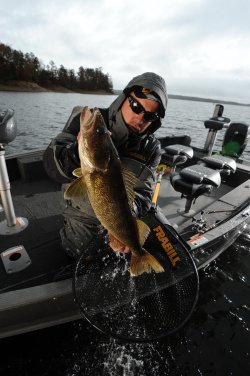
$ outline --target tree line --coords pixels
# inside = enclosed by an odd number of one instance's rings
[[[59,85],[71,90],[90,91],[102,90],[113,94],[113,85],[112,80],[109,74],[104,74],[101,67],[95,68],[85,68],[81,65],[76,73],[74,69],[67,69],[62,65],[58,68],[52,60],[45,66],[32,52],[28,53],[24,53],[11,48],[11,47],[0,42],[0,81],[4,83],[15,80],[34,82],[41,86],[49,87],[51,85]]]

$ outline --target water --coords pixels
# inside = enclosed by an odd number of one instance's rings
[[[0,374],[6,376],[12,375],[29,376],[100,376],[160,376],[164,375],[203,376],[248,376],[250,368],[250,226],[238,240],[216,260],[200,273],[200,291],[198,303],[192,317],[180,331],[162,340],[144,344],[126,343],[102,335],[83,320],[36,332],[1,340]],[[52,137],[61,130],[67,119],[74,105],[108,106],[115,97],[90,95],[42,93],[0,93],[0,107],[13,107],[15,111],[18,128],[18,135],[15,141],[8,146],[8,153],[14,153],[46,146]],[[205,135],[203,121],[213,115],[213,104],[188,101],[170,100],[167,117],[158,135],[185,134],[192,136],[194,146],[204,145]],[[250,108],[225,105],[224,115],[234,120],[243,120],[250,123]],[[249,145],[245,152],[245,157],[250,160]],[[219,148],[221,136],[216,140]]]
[[[72,93],[22,93],[0,92],[0,108],[10,107],[14,109],[18,129],[17,134],[17,138],[7,147],[7,154],[9,154],[46,147],[50,141],[57,133],[61,131],[67,120],[73,107],[78,105],[82,106],[87,104],[90,108],[95,106],[106,107],[117,97],[113,95],[92,95]],[[170,99],[167,111],[167,115],[163,121],[163,126],[156,134],[160,136],[171,135],[179,135],[188,134],[192,139],[192,146],[203,147],[207,132],[204,127],[204,121],[213,115],[214,107],[214,103],[197,102],[193,101]],[[243,121],[250,124],[250,107],[246,107],[231,105],[225,105],[224,116],[228,117],[233,121]],[[224,136],[223,130],[218,134],[216,144],[217,150],[219,150]],[[243,157],[250,160],[250,141],[245,151]]]
[[[73,94],[49,93],[18,93],[0,92],[0,108],[9,107],[15,109],[15,117],[17,125],[17,138],[7,147],[7,154],[17,153],[46,147],[52,138],[61,131],[67,120],[74,106],[83,105],[87,105],[91,107],[97,106],[108,106],[117,97],[109,95],[104,96],[98,95]]]

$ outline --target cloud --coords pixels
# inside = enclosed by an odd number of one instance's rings
[[[250,4],[247,0],[230,1],[220,0],[148,0],[137,2],[130,0],[123,1],[99,0],[77,0],[69,2],[65,0],[51,2],[47,0],[40,2],[11,0],[4,4],[0,4],[1,20],[0,18],[1,41],[22,52],[32,52],[46,64],[53,60],[57,66],[63,65],[67,68],[73,68],[77,70],[79,66],[92,67],[102,67],[104,73],[110,73],[115,88],[122,88],[132,77],[145,71],[154,71],[162,75],[167,80],[169,91],[173,93],[207,96],[227,98],[249,102],[250,56],[248,52],[250,43],[250,28],[249,24]]]

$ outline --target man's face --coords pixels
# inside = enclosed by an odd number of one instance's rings
[[[123,118],[125,122],[134,132],[139,133],[143,133],[157,117],[154,115],[157,115],[159,110],[159,105],[156,101],[149,99],[145,99],[136,97],[135,93],[131,92],[126,99],[121,107],[121,111]]]

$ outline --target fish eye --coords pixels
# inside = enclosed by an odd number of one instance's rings
[[[105,132],[103,127],[100,127],[96,129],[96,133],[100,134],[104,134]]]

